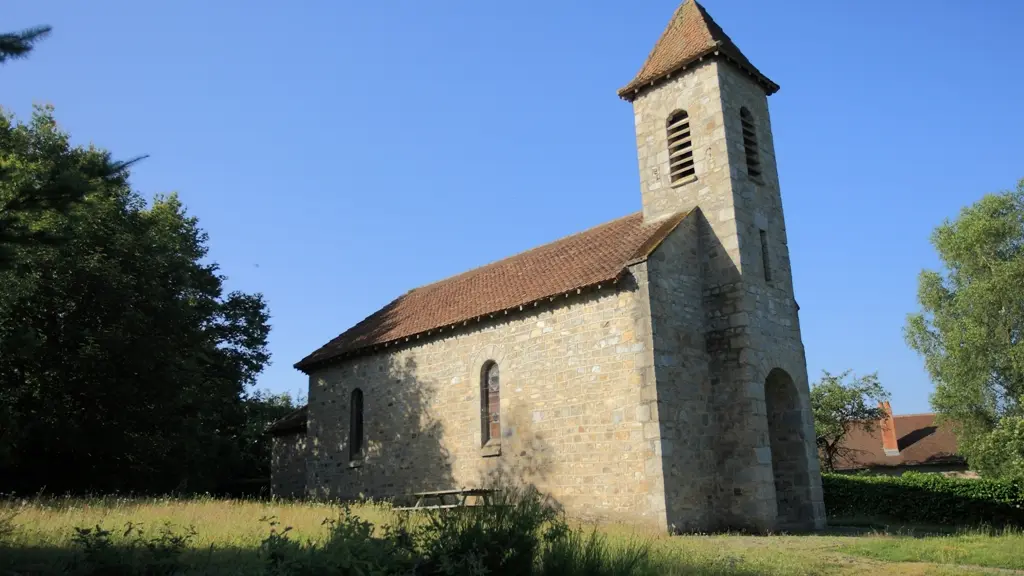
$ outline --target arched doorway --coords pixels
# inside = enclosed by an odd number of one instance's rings
[[[807,442],[800,400],[796,387],[790,375],[777,367],[768,374],[765,384],[765,395],[767,416],[777,508],[776,526],[781,527],[803,525],[813,521],[813,510],[811,500]]]

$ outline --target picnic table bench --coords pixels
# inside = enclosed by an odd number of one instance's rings
[[[411,496],[416,500],[412,506],[396,507],[395,510],[402,511],[432,510],[453,508],[466,506],[469,498],[474,498],[474,505],[489,505],[494,491],[490,489],[471,488],[467,489],[458,489],[422,492],[413,493]]]

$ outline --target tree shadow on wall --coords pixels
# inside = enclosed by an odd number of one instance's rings
[[[340,499],[393,498],[417,492],[501,485],[534,486],[544,492],[556,461],[550,430],[535,432],[529,406],[514,404],[502,414],[502,448],[500,456],[485,457],[470,439],[477,439],[480,422],[479,391],[476,382],[466,382],[463,387],[419,377],[422,372],[409,351],[412,344],[389,347],[386,352],[343,360],[327,370],[332,388],[325,396],[337,406],[328,412],[315,405],[311,411],[331,414],[333,421],[316,423],[319,444],[311,442],[307,491],[313,496]],[[390,337],[408,309],[401,297],[350,330],[348,336],[334,340],[324,348],[337,349]],[[349,452],[350,393],[358,386],[363,394],[365,447],[362,463],[350,464]],[[507,319],[482,322],[477,329],[503,324]]]
[[[343,362],[328,372],[331,385],[311,411],[314,415],[315,437],[310,438],[308,459],[307,492],[314,497],[345,500],[369,498],[386,499],[400,497],[415,492],[450,489],[455,485],[450,454],[444,443],[444,427],[437,415],[439,387],[419,380],[415,360],[399,352],[395,354],[359,357]],[[353,391],[358,388],[362,394],[362,447],[353,447],[353,434],[359,433],[352,425],[355,414],[352,405]]]
[[[534,430],[532,414],[525,404],[516,404],[503,414],[501,456],[486,459],[479,475],[479,481],[482,486],[497,489],[515,488],[520,489],[533,488],[550,495],[548,483],[552,476],[556,457],[555,450],[549,439],[550,431]]]

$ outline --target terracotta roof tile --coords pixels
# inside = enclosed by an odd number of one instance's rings
[[[686,215],[680,214],[654,223],[644,224],[641,213],[635,213],[516,255],[407,292],[295,364],[296,369],[306,371],[345,354],[476,319],[480,317],[616,279],[632,264],[647,257]]]
[[[888,456],[884,453],[880,426],[875,426],[873,433],[866,433],[862,428],[852,429],[843,445],[854,451],[836,467],[843,469],[856,469],[880,466],[900,466],[939,463],[962,462],[962,458],[957,455],[957,444],[955,434],[946,426],[936,425],[935,414],[894,415],[897,441],[900,452],[897,456]]]
[[[635,92],[644,85],[658,80],[700,59],[718,51],[755,76],[770,95],[780,88],[764,75],[746,58],[735,44],[696,0],[685,0],[678,8],[639,72],[631,82],[617,92],[621,97],[631,101],[635,96]]]

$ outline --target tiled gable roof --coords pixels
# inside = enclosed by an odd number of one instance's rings
[[[893,416],[899,454],[894,456],[887,456],[883,449],[881,426],[877,424],[870,434],[859,427],[850,431],[842,446],[852,450],[847,458],[838,463],[838,468],[848,470],[882,466],[900,466],[930,464],[962,463],[963,459],[957,455],[957,444],[955,436],[949,426],[937,425],[935,414],[916,414]]]
[[[617,280],[627,267],[647,257],[687,214],[681,214],[653,223],[645,224],[641,213],[635,213],[516,255],[408,292],[354,326],[295,364],[295,368],[305,372],[346,354],[424,334],[434,330],[453,328],[489,315],[588,287]]]
[[[632,101],[640,87],[655,82],[677,71],[702,58],[718,53],[729,58],[738,66],[754,76],[770,95],[780,88],[764,75],[746,58],[735,44],[696,0],[685,0],[678,8],[639,72],[631,82],[618,91],[619,96]]]
[[[279,436],[297,433],[305,433],[307,424],[307,406],[304,405],[287,414],[270,425],[267,430],[267,433],[273,436]]]

